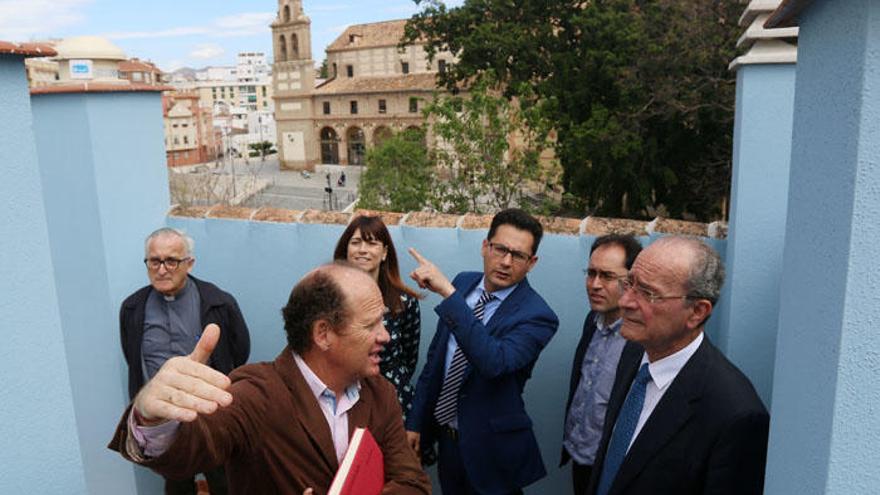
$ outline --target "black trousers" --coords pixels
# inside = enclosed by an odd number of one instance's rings
[[[210,495],[226,495],[228,491],[225,472],[222,466],[203,473],[209,486]],[[197,495],[197,488],[194,477],[187,480],[173,480],[165,478],[165,495]]]
[[[439,454],[438,465],[438,475],[443,495],[479,495],[478,491],[472,486],[467,476],[465,468],[461,458],[457,434],[448,429],[441,429],[438,439]],[[508,495],[522,495],[522,490],[515,490]]]
[[[586,495],[593,468],[593,465],[580,465],[573,460],[571,461],[572,467],[572,476],[574,491],[574,495]]]

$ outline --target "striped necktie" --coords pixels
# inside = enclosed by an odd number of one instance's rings
[[[467,359],[459,345],[455,350],[439,394],[434,412],[434,415],[439,425],[446,425],[456,418],[457,412],[458,393],[462,383],[467,366]],[[495,297],[485,290],[473,308],[474,317],[482,322],[485,311],[485,305]]]

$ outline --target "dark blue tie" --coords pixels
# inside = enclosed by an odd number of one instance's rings
[[[633,382],[616,421],[602,469],[597,495],[606,495],[609,491],[620,467],[625,457],[637,425],[644,403],[647,383],[651,381],[651,376],[648,369],[648,363],[644,363],[640,368]]]

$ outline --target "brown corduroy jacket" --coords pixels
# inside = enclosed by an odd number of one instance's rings
[[[328,424],[313,394],[295,363],[291,350],[287,348],[273,361],[242,366],[231,374],[233,403],[209,416],[201,416],[193,423],[182,423],[175,439],[167,451],[159,457],[140,461],[132,457],[127,446],[131,440],[127,426],[129,410],[123,415],[109,448],[118,451],[126,458],[148,467],[169,478],[185,478],[219,465],[224,464],[231,494],[302,494],[306,488],[313,487],[315,495],[325,495],[338,468],[338,463]],[[361,380],[360,399],[349,412],[349,435],[357,427],[368,427],[383,452],[386,480],[383,494],[430,494],[431,488],[427,476],[406,441],[401,412],[394,387],[383,378],[379,376]]]

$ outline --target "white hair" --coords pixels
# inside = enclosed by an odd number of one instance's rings
[[[181,230],[168,227],[164,227],[156,230],[149,234],[145,240],[145,257],[149,257],[149,246],[151,241],[156,238],[166,236],[172,236],[180,238],[183,241],[185,249],[185,255],[188,257],[192,257],[195,245],[194,240],[183,231]]]

